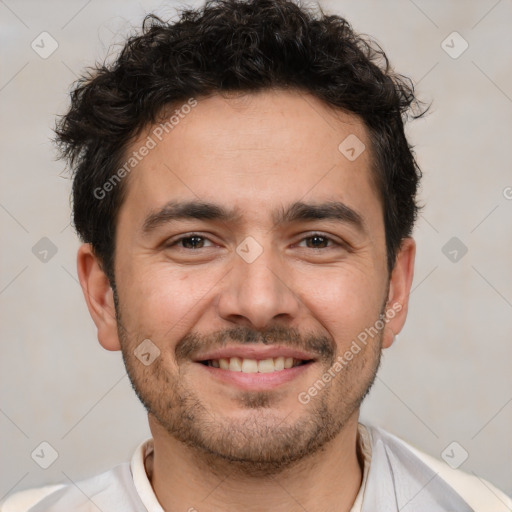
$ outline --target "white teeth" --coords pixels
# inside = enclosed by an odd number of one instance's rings
[[[240,358],[236,357],[232,357],[231,359],[230,357],[229,370],[232,371],[242,371],[242,361]]]
[[[281,356],[274,359],[274,369],[277,371],[283,370],[284,368],[284,359],[286,359],[282,356]]]
[[[258,363],[256,360],[252,359],[248,359],[244,358],[242,361],[242,372],[247,373],[257,373],[258,371]]]
[[[259,373],[269,373],[274,371],[275,369],[274,360],[271,358],[267,359],[258,361],[257,365]]]
[[[275,358],[269,358],[261,360],[246,358],[233,357],[229,358],[221,358],[217,360],[210,360],[208,363],[209,366],[225,370],[242,372],[247,373],[269,373],[291,368],[300,364],[302,361],[291,357],[280,356]]]

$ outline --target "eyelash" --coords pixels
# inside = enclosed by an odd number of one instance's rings
[[[321,248],[309,248],[307,249],[320,250],[332,249],[336,247],[347,248],[347,244],[340,243],[328,236],[321,233],[313,233],[303,238],[299,242],[317,237],[322,238],[328,241],[328,242],[332,242],[333,246],[329,247]],[[192,233],[185,236],[179,238],[174,241],[167,246],[167,248],[173,247],[177,245],[181,242],[192,238],[197,237],[202,239],[211,241],[209,238],[198,233]],[[201,249],[189,249],[181,247],[183,249],[187,251],[197,251]]]

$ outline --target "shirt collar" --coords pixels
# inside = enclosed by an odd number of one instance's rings
[[[140,498],[148,512],[165,512],[157,499],[146,471],[144,462],[149,455],[153,453],[154,449],[153,439],[149,438],[142,442],[136,449],[132,457],[130,465],[131,470],[135,487]],[[360,512],[362,505],[364,492],[368,478],[368,474],[372,456],[369,432],[363,424],[359,423],[357,436],[358,450],[363,460],[364,465],[362,483],[350,512]]]

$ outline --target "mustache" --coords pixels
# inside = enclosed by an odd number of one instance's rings
[[[252,344],[279,345],[291,348],[307,351],[320,360],[329,360],[334,362],[336,350],[335,342],[324,335],[319,335],[315,333],[308,333],[303,335],[295,328],[289,328],[282,326],[274,326],[262,332],[243,326],[238,326],[233,328],[220,330],[206,335],[192,332],[184,336],[177,344],[175,350],[176,362],[188,361],[202,351],[221,348],[227,345],[233,345],[235,341],[240,344]]]

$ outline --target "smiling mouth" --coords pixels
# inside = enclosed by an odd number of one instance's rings
[[[199,361],[203,365],[233,372],[254,373],[270,373],[277,372],[314,362],[311,360],[303,360],[290,357],[281,356],[277,357],[257,360],[258,359],[242,358],[237,357],[214,359]]]

